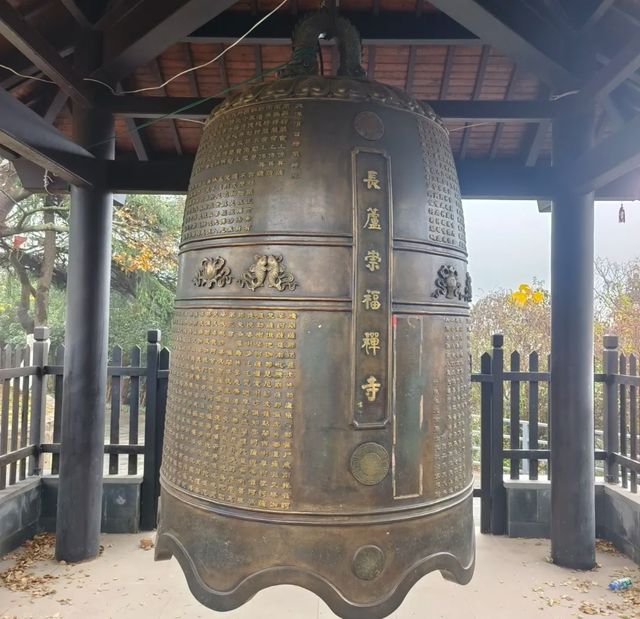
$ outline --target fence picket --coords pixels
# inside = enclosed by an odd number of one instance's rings
[[[490,521],[491,499],[490,489],[491,483],[491,421],[492,387],[491,383],[482,381],[481,386],[481,465],[481,533],[490,533],[491,519]],[[491,366],[492,362],[490,353],[485,353],[481,356],[480,363],[480,370],[483,375],[490,375],[492,371]]]
[[[60,443],[61,435],[62,407],[63,374],[56,374],[54,384],[54,408],[53,431],[52,439],[53,443]],[[56,351],[55,360],[56,365],[63,365],[65,350],[65,345],[59,345]],[[60,457],[59,453],[54,453],[52,457],[51,474],[56,476],[59,472],[59,463]]]
[[[22,377],[21,410],[20,433],[20,448],[27,447],[28,443],[29,421],[30,384],[30,376],[26,375]],[[23,347],[22,352],[22,362],[24,368],[30,366],[31,360],[31,350],[28,345]],[[26,477],[27,458],[20,460],[19,469],[19,479],[23,481]]]
[[[504,534],[506,530],[506,493],[503,476],[503,464],[504,460],[503,447],[504,389],[504,354],[503,347],[504,339],[501,334],[494,334],[492,338],[492,346],[493,390],[491,422],[492,426],[491,437],[491,478],[490,491],[492,499],[491,518],[491,534]]]
[[[120,374],[114,372],[111,378],[111,402],[110,425],[110,444],[119,444],[120,442],[121,378]],[[116,368],[122,368],[122,348],[117,344],[113,349],[112,354],[111,367]],[[109,454],[109,474],[114,475],[118,474],[119,454]]]
[[[8,452],[9,440],[8,442],[9,425],[10,397],[11,379],[6,378],[3,380],[2,401],[2,405],[0,423],[0,455],[4,455]],[[2,367],[7,369],[11,367],[12,359],[12,347],[8,344],[3,348],[2,355]],[[6,488],[6,466],[0,466],[0,489]]]
[[[510,384],[510,449],[520,449],[520,381],[511,379]],[[520,460],[511,457],[510,462],[510,479],[519,479],[520,473]],[[515,351],[511,353],[510,364],[510,371],[515,372],[520,372],[520,356],[519,352]]]
[[[129,389],[129,444],[134,445],[139,444],[139,411],[140,389],[140,377],[132,375],[130,378]],[[130,356],[130,367],[140,367],[141,357],[141,350],[139,346],[134,346],[131,351]],[[128,475],[136,475],[138,471],[138,458],[137,454],[130,454],[128,457]]]
[[[629,386],[629,432],[631,436],[629,438],[629,457],[637,462],[640,457],[638,453],[638,387],[633,384]],[[638,376],[638,358],[634,355],[629,355],[629,374],[635,378]],[[635,470],[631,470],[631,484],[629,489],[633,492],[638,492],[638,474]]]
[[[21,400],[20,393],[20,376],[13,377],[12,386],[11,403],[12,407],[10,437],[10,452],[14,452],[18,449],[20,413],[20,404]],[[20,367],[22,360],[22,352],[20,347],[16,345],[13,351],[11,367],[16,368]],[[17,478],[17,462],[12,462],[9,466],[9,485],[15,485]]]
[[[627,385],[621,382],[619,386],[619,422],[620,426],[619,433],[619,437],[620,454],[627,456]],[[620,357],[619,374],[623,377],[627,372],[627,360],[625,355],[621,353]],[[621,466],[621,483],[624,489],[628,487],[628,474],[626,466]]]
[[[536,450],[539,445],[539,385],[538,381],[529,381],[529,396],[528,415],[529,425],[529,449]],[[529,356],[529,372],[539,372],[539,357],[537,351],[532,351]],[[538,459],[529,459],[529,479],[534,480],[538,479]]]

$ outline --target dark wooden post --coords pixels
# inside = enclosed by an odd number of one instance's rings
[[[41,475],[43,466],[43,456],[40,452],[40,447],[44,434],[46,418],[47,377],[43,370],[47,364],[49,345],[49,328],[40,326],[34,328],[33,361],[33,365],[39,368],[38,374],[33,377],[31,397],[30,436],[30,443],[37,446],[38,450],[29,460],[29,475]]]
[[[100,182],[92,187],[72,187],[71,198],[68,271],[60,468],[56,532],[56,559],[74,563],[98,556],[101,523],[104,445],[104,419],[107,373],[107,350],[111,256],[111,234],[113,195]],[[99,108],[86,109],[76,105],[73,110],[74,139],[100,159],[112,159],[114,154],[114,122],[111,114]],[[86,45],[88,56],[96,57],[90,44]],[[98,45],[98,37],[94,36],[91,45]]]
[[[481,487],[482,491],[481,502],[481,533],[489,533],[491,528],[491,495],[490,491],[491,483],[491,434],[492,422],[491,418],[492,410],[492,384],[486,380],[481,383]],[[481,356],[480,369],[482,376],[487,376],[491,374],[491,354],[485,353]]]
[[[618,372],[619,359],[618,354],[618,336],[605,335],[603,339],[604,350],[603,355],[603,369],[606,379],[604,386],[604,404],[603,435],[604,449],[608,454],[620,452],[620,442],[618,420],[618,397],[617,384],[614,377]],[[619,465],[609,458],[606,464],[605,480],[609,483],[619,483]]]
[[[492,402],[491,455],[491,533],[501,535],[506,533],[506,491],[504,485],[503,458],[504,410],[504,352],[503,348],[504,338],[503,334],[493,334],[492,339],[492,360],[491,364],[493,376],[492,391]]]
[[[551,556],[556,565],[577,569],[592,569],[595,563],[594,434],[593,405],[593,310],[594,212],[593,193],[585,195],[577,194],[566,182],[562,171],[572,164],[578,156],[591,147],[594,125],[594,108],[573,110],[553,122],[553,153],[557,184],[552,211],[551,257],[552,336],[551,355],[551,460],[552,475]]]
[[[142,530],[153,530],[156,526],[158,499],[159,490],[158,485],[158,475],[159,461],[157,445],[158,427],[158,376],[161,348],[161,330],[149,330],[147,336],[147,343],[145,409],[145,436],[143,481],[141,491],[141,501],[140,526]]]

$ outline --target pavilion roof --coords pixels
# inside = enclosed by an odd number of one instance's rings
[[[363,64],[371,78],[405,89],[417,98],[432,102],[449,127],[453,152],[458,160],[507,162],[527,167],[549,165],[551,152],[549,99],[596,96],[601,102],[597,134],[600,141],[618,130],[640,110],[640,43],[640,0],[512,0],[507,3],[481,0],[341,0],[339,10],[357,25],[363,40]],[[41,62],[34,63],[33,41],[58,52],[54,64],[61,62],[65,69],[73,67],[75,42],[79,27],[91,27],[104,37],[106,64],[93,75],[124,91],[156,86],[182,71],[211,59],[278,4],[278,0],[207,0],[1,0],[0,35],[0,63],[28,75],[43,77]],[[174,80],[163,89],[126,96],[116,102],[105,86],[102,105],[116,105],[116,159],[165,160],[194,154],[199,143],[201,111],[192,118],[165,118],[136,131],[137,118],[159,116],[185,101],[220,96],[220,92],[287,61],[290,51],[289,35],[301,14],[318,8],[319,0],[291,0],[220,61]],[[0,85],[68,136],[72,135],[70,97],[83,98],[86,82],[54,78],[55,84],[26,80],[0,68]],[[337,62],[334,45],[322,45],[324,73],[333,74]],[[12,21],[17,16],[19,33]]]

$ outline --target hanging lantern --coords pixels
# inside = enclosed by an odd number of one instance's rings
[[[619,210],[619,223],[625,223],[626,221],[626,215],[624,207],[625,206],[621,203]]]
[[[467,271],[464,223],[458,181],[446,129],[434,112],[399,90],[367,79],[360,63],[360,40],[349,22],[323,11],[304,20],[294,31],[295,57],[281,79],[249,88],[220,105],[207,121],[194,165],[184,216],[161,481],[162,490],[156,559],[178,558],[196,598],[216,611],[237,608],[266,586],[288,583],[314,590],[339,616],[372,619],[393,613],[415,581],[433,569],[460,583],[469,582],[474,568],[473,481],[471,451],[468,321],[471,284]],[[321,32],[338,39],[341,59],[338,77],[317,76],[316,45]]]

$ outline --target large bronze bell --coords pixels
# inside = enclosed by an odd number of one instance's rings
[[[461,584],[471,580],[474,564],[467,307],[471,295],[460,192],[447,132],[433,111],[396,89],[367,79],[360,64],[360,40],[350,23],[323,11],[303,21],[295,31],[293,58],[281,79],[249,88],[218,107],[207,121],[194,165],[184,217],[162,470],[162,493],[156,559],[177,556],[196,599],[216,611],[237,608],[264,587],[288,582],[314,591],[341,617],[375,619],[393,612],[418,578],[435,569]],[[320,33],[338,38],[342,61],[337,78],[318,76],[315,51]]]

